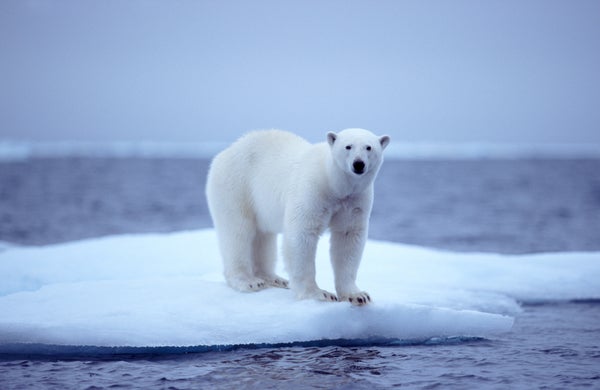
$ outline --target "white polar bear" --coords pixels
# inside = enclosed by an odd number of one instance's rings
[[[208,174],[206,192],[209,209],[216,229],[227,282],[232,288],[242,291],[255,291],[271,286],[288,288],[288,281],[274,274],[277,252],[276,234],[283,233],[283,257],[290,280],[290,286],[298,298],[311,298],[330,301],[345,300],[360,306],[371,301],[371,297],[356,286],[355,280],[366,240],[373,198],[373,183],[383,160],[382,152],[391,140],[387,135],[379,137],[364,129],[348,129],[336,134],[331,132],[327,134],[327,143],[311,144],[292,133],[276,130],[253,132],[243,137],[214,158]],[[318,239],[327,227],[331,230],[330,256],[334,272],[337,296],[318,287],[315,278],[315,258]]]

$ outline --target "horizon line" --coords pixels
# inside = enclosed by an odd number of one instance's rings
[[[0,162],[19,161],[38,158],[187,158],[210,159],[232,143],[226,142],[171,142],[149,141],[105,141],[101,142],[87,141],[22,141],[0,140]],[[446,160],[513,159],[541,158],[573,159],[600,158],[600,144],[588,143],[502,143],[480,142],[448,143],[418,142],[392,143],[386,150],[384,155],[386,159],[408,160]]]

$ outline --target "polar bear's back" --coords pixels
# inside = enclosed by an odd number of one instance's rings
[[[279,130],[255,131],[247,134],[216,156],[212,162],[207,181],[207,197],[216,225],[220,215],[241,213],[253,219],[265,230],[274,231],[281,230],[286,195],[290,188],[290,180],[293,180],[293,171],[302,158],[313,145],[295,134]]]
[[[279,130],[252,131],[239,139],[229,147],[217,155],[213,161],[212,167],[216,169],[222,166],[227,169],[229,175],[233,175],[245,180],[264,172],[265,169],[269,171],[268,176],[272,177],[279,176],[276,171],[281,170],[281,175],[288,176],[292,165],[296,163],[300,155],[312,145],[302,138],[292,133]]]
[[[252,164],[260,164],[262,159],[271,161],[278,160],[282,162],[299,154],[311,146],[306,140],[292,133],[280,130],[266,130],[262,131],[255,131],[247,134],[239,139],[222,153],[229,152],[243,158],[248,162]]]

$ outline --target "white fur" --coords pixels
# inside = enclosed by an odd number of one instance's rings
[[[274,273],[277,256],[276,235],[283,232],[283,255],[291,287],[299,298],[312,298],[331,301],[346,300],[358,305],[370,302],[370,296],[355,285],[357,272],[366,240],[373,197],[373,183],[383,159],[382,152],[389,142],[389,136],[376,137],[373,133],[360,129],[347,129],[338,134],[327,133],[327,143],[312,144],[291,133],[276,130],[253,132],[243,137],[214,158],[208,175],[206,193],[209,207],[218,236],[226,280],[231,287],[241,291],[256,291],[268,286],[287,287],[289,282]],[[331,243],[330,256],[334,271],[337,296],[318,287],[315,280],[315,256],[318,239],[326,228],[331,229]],[[364,169],[361,164],[354,161],[363,161]]]

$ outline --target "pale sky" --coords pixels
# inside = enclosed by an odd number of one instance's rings
[[[2,0],[0,4],[0,140],[47,141],[110,141],[227,142],[252,129],[281,128],[293,131],[313,141],[324,140],[324,133],[350,127],[361,127],[391,135],[395,142],[488,143],[600,143],[600,0],[556,1],[400,1],[306,0],[298,1]]]

